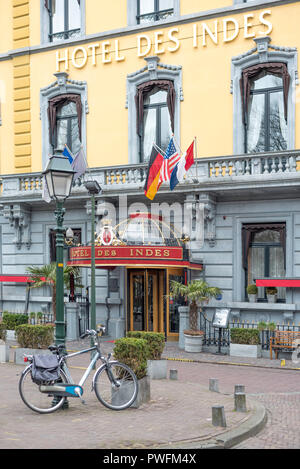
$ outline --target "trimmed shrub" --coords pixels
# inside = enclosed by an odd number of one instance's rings
[[[113,353],[115,358],[115,359],[129,366],[133,370],[139,380],[147,375],[147,361],[149,353],[148,345],[146,340],[137,338],[125,337],[125,338],[116,339]]]
[[[160,360],[163,351],[165,346],[165,337],[163,333],[154,332],[140,331],[130,331],[127,333],[127,337],[134,338],[145,339],[148,345],[149,353],[148,360]]]
[[[6,326],[2,321],[0,324],[0,340],[1,340],[5,341],[6,339]]]
[[[258,289],[256,285],[257,284],[251,284],[247,286],[247,293],[250,294],[256,294],[258,293]]]
[[[257,329],[235,328],[231,328],[230,331],[230,339],[231,343],[236,344],[240,344],[257,345],[260,343],[260,339],[259,330]]]
[[[46,349],[53,343],[54,337],[54,327],[51,325],[34,325],[24,324],[16,327],[16,332],[17,340],[20,346],[26,348],[36,348]]]
[[[26,314],[15,313],[3,312],[2,319],[2,321],[5,325],[7,330],[16,330],[16,327],[22,324],[27,324],[28,322],[28,315]]]

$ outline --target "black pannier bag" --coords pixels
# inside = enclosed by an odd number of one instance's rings
[[[57,356],[52,354],[42,354],[33,356],[32,369],[31,373],[32,375],[32,379],[35,383],[39,385],[43,383],[48,382],[57,381],[60,375],[59,371],[60,371],[59,361]]]

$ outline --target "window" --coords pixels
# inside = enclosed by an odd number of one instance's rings
[[[140,70],[127,75],[127,85],[126,106],[128,109],[128,151],[130,164],[136,164],[147,160],[150,156],[152,145],[154,141],[164,151],[173,132],[179,145],[180,145],[180,101],[183,101],[182,78],[182,70],[181,66],[160,64],[160,58],[155,56],[145,58],[147,64],[147,68],[144,67]]]
[[[66,104],[59,109],[57,113],[56,120],[56,136],[57,134],[56,149],[63,150],[65,145],[67,145],[73,154],[77,154],[79,152],[81,143],[79,137],[79,131],[78,118],[76,108],[76,104],[73,102],[69,102],[71,103]]]
[[[286,229],[284,223],[270,223],[268,224],[247,224],[243,225],[243,260],[245,272],[245,286],[254,283],[257,278],[273,278],[285,276],[285,237]],[[258,292],[258,299],[262,301],[266,300],[266,292],[264,287],[259,287]],[[278,301],[285,301],[286,292],[285,288],[278,288]]]
[[[249,68],[243,71],[241,81],[244,107],[245,141],[245,153],[252,153],[268,151],[282,151],[287,149],[288,130],[287,125],[287,100],[284,98],[288,96],[289,80],[289,76],[285,64],[263,64]]]
[[[149,159],[153,143],[154,141],[158,147],[164,150],[166,149],[172,134],[171,123],[169,112],[167,105],[167,91],[161,90],[155,87],[152,91],[147,94],[144,100],[143,107],[143,122],[140,140],[140,146],[141,152],[140,157],[140,161],[145,161]]]
[[[49,16],[50,25],[49,28],[49,39],[51,43],[58,40],[67,39],[79,36],[80,34],[81,21],[80,16],[80,0],[48,0]]]
[[[80,95],[72,94],[63,94],[49,100],[48,112],[50,132],[50,142],[54,150],[63,150],[66,144],[75,156],[79,152],[81,144],[81,118],[82,114],[81,103],[81,99]]]
[[[174,0],[137,0],[137,23],[140,24],[166,19],[174,14]]]
[[[85,0],[40,0],[41,4],[41,42],[43,43],[60,41],[75,38],[84,35],[85,31]]]
[[[50,229],[49,233],[50,253],[50,262],[56,262],[56,230],[54,229]],[[81,228],[72,228],[74,235],[73,242],[74,246],[81,244],[82,240],[81,235]],[[68,260],[68,246],[69,245],[65,244],[64,255],[64,262],[66,263]],[[64,230],[64,237],[65,239],[66,230]]]
[[[231,79],[231,92],[233,96],[233,154],[270,151],[283,151],[295,149],[295,95],[298,82],[298,61],[296,48],[271,45],[271,38],[267,36],[254,38],[255,46],[247,52],[232,58]]]
[[[180,0],[127,0],[127,21],[129,26],[133,26],[139,24],[151,23],[157,21],[166,20],[180,15]]]

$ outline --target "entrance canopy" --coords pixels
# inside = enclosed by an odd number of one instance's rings
[[[186,236],[179,234],[172,225],[165,223],[160,215],[155,215],[148,213],[142,213],[138,212],[130,215],[128,219],[124,220],[113,228],[110,224],[110,220],[103,220],[102,227],[99,232],[95,241],[95,265],[99,268],[112,268],[118,266],[151,268],[159,268],[176,267],[202,270],[203,266],[202,263],[193,262],[190,258],[190,251],[186,248],[186,244],[189,240]],[[91,246],[77,246],[69,249],[69,265],[84,267],[91,267]]]
[[[139,245],[141,246],[111,246],[95,247],[95,263],[96,267],[107,267],[126,266],[133,267],[137,266],[146,268],[147,267],[157,268],[160,267],[178,267],[202,270],[204,266],[199,263],[191,262],[188,258],[186,250],[182,247],[156,246],[147,245],[147,246]],[[91,246],[80,246],[82,247],[70,248],[68,265],[87,267],[91,267]]]

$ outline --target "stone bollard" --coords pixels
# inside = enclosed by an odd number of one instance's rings
[[[240,412],[247,412],[246,403],[246,394],[243,392],[239,392],[234,394],[234,405],[235,411]]]
[[[209,390],[213,392],[219,392],[219,384],[218,379],[212,378],[210,378],[209,381]]]
[[[170,380],[177,380],[178,378],[178,376],[177,369],[170,369]]]
[[[226,427],[226,422],[225,415],[224,406],[214,405],[216,406],[212,406],[212,424],[215,426],[222,427]]]
[[[245,393],[245,386],[243,385],[237,384],[236,386],[235,384],[234,393],[235,394],[240,392]]]

